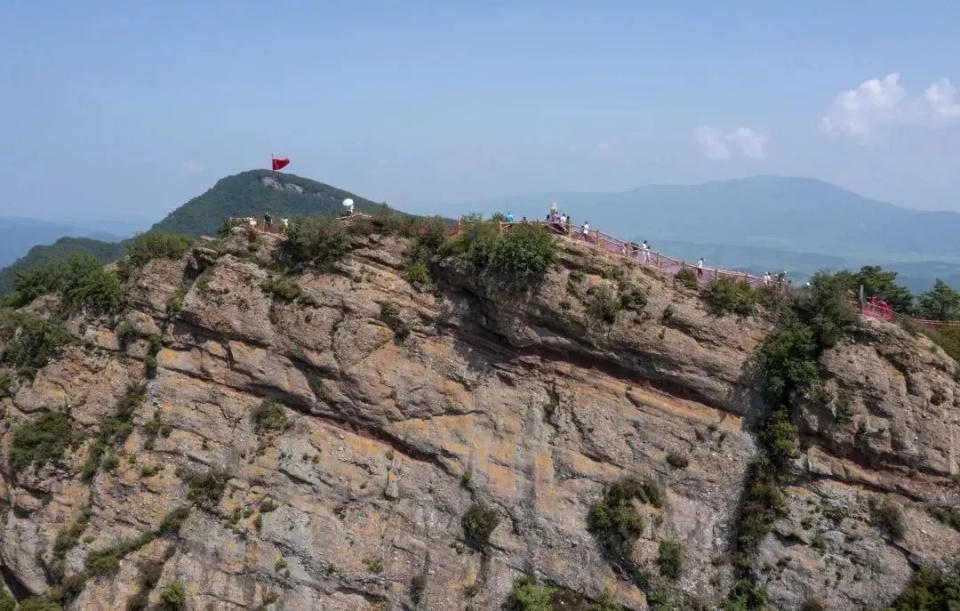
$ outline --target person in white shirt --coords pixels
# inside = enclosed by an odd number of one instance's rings
[[[649,245],[645,239],[642,244],[642,248],[643,264],[649,264],[650,256],[650,252]]]
[[[585,221],[582,227],[582,231],[583,239],[586,241],[590,240],[589,239],[589,224]]]
[[[765,272],[764,276],[763,277],[763,281],[764,285],[768,285],[770,281],[771,277],[769,272]]]
[[[701,257],[698,262],[697,267],[697,274],[698,278],[703,278],[704,259],[705,258]]]
[[[567,218],[565,214],[561,214],[560,217],[560,223],[562,224],[566,224],[567,220]]]

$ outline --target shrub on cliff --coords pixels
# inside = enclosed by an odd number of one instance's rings
[[[721,277],[709,283],[703,294],[703,299],[714,314],[733,314],[744,317],[754,313],[758,299],[757,292],[750,287],[747,283],[726,277]]]
[[[0,363],[16,368],[20,374],[31,377],[41,368],[62,348],[71,342],[71,338],[63,326],[55,322],[41,320],[28,315],[8,313],[0,316],[0,338],[4,343],[0,356]]]
[[[10,453],[10,469],[14,477],[23,470],[35,464],[40,466],[61,461],[66,450],[82,442],[84,436],[73,429],[71,421],[67,415],[60,413],[47,413],[34,420],[23,423],[15,430]]]
[[[19,272],[14,283],[15,291],[9,302],[16,307],[28,304],[41,295],[59,293],[61,297],[61,313],[71,313],[83,311],[95,315],[107,315],[119,313],[124,308],[123,290],[118,277],[114,273],[107,271],[99,261],[90,255],[82,254],[71,254],[65,260],[52,262]]]
[[[628,475],[607,487],[602,500],[592,505],[588,515],[588,530],[595,536],[602,547],[608,559],[618,564],[629,563],[629,551],[633,543],[642,533],[645,522],[633,506],[634,499],[658,508],[663,508],[663,492],[660,486],[652,480],[643,481]]]
[[[158,232],[149,232],[136,237],[127,245],[127,255],[118,263],[122,277],[128,277],[133,270],[141,268],[154,259],[165,259],[176,260],[185,255],[190,248],[192,241],[188,236]]]
[[[466,542],[476,549],[483,549],[487,544],[491,535],[499,523],[499,517],[494,510],[488,508],[481,503],[474,501],[463,516],[461,522]]]
[[[290,220],[287,232],[287,239],[281,245],[280,254],[289,264],[305,266],[328,267],[343,259],[349,251],[352,241],[349,232],[343,223],[331,218],[311,217],[298,217]]]
[[[537,224],[518,224],[500,237],[492,256],[490,268],[498,279],[515,288],[528,288],[543,280],[547,272],[556,260],[556,245],[552,236],[547,229]]]

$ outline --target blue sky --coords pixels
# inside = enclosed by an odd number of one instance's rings
[[[691,182],[768,173],[815,176],[868,195],[910,207],[960,209],[960,102],[954,102],[951,82],[960,83],[960,2],[728,1],[461,2],[366,0],[314,2],[287,0],[122,1],[2,0],[0,16],[0,213],[52,218],[139,216],[155,219],[212,185],[221,176],[268,164],[271,152],[293,159],[289,171],[406,208],[442,212],[436,204],[536,191],[619,190],[651,183]]]

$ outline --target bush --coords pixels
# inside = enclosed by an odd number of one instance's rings
[[[278,432],[286,430],[293,426],[287,417],[285,407],[279,403],[271,399],[264,399],[260,405],[252,411],[251,418],[255,430],[258,434],[268,432]]]
[[[673,580],[678,579],[683,571],[683,548],[678,542],[672,541],[661,541],[658,551],[658,556],[656,562],[658,566],[660,574],[664,577]]]
[[[771,531],[776,520],[786,515],[787,510],[784,496],[777,483],[775,473],[768,459],[762,453],[749,465],[745,496],[741,504],[737,534],[735,564],[742,568],[749,567],[763,537]]]
[[[635,510],[632,501],[635,499],[658,508],[663,507],[663,490],[652,480],[641,481],[631,476],[627,476],[608,486],[602,500],[592,505],[588,515],[588,529],[597,538],[609,559],[617,562],[628,561],[629,549],[642,532],[644,525],[643,519]]]
[[[159,526],[158,533],[161,537],[170,537],[178,535],[183,524],[189,516],[190,512],[190,507],[180,507],[171,511],[164,517]]]
[[[952,611],[960,606],[960,570],[955,566],[951,571],[942,573],[926,568],[922,569],[916,573],[910,586],[901,593],[894,603],[887,607],[884,611]]]
[[[14,477],[23,470],[35,464],[42,465],[59,462],[67,449],[77,445],[83,441],[84,436],[72,428],[72,421],[63,413],[48,413],[32,421],[24,423],[15,431],[10,453],[10,465],[11,473]]]
[[[406,273],[406,280],[415,288],[420,291],[424,290],[431,285],[431,280],[427,269],[423,264],[417,263],[410,266]]]
[[[10,302],[16,307],[26,305],[41,295],[59,293],[61,297],[61,312],[68,313],[84,311],[94,315],[109,315],[119,313],[124,307],[123,290],[119,280],[115,274],[106,270],[101,262],[89,255],[80,253],[72,253],[63,261],[51,261],[37,267],[25,269],[19,272],[14,283],[14,293]]]
[[[9,374],[3,373],[0,376],[0,399],[11,396],[11,388],[13,384],[13,380]]]
[[[127,256],[121,263],[121,267],[127,271],[134,269],[141,268],[154,259],[167,259],[174,260],[179,259],[187,253],[191,246],[192,241],[188,236],[171,234],[160,232],[149,232],[138,236],[127,246]]]
[[[766,611],[767,595],[764,589],[745,580],[741,580],[735,584],[728,594],[721,607],[721,611]]]
[[[538,585],[532,576],[522,576],[515,581],[509,597],[505,605],[506,611],[551,611],[553,606],[554,589],[547,586]]]
[[[426,587],[426,575],[424,571],[412,577],[410,585],[410,597],[414,605],[419,605],[421,601],[423,593]]]
[[[703,298],[712,312],[719,315],[724,313],[735,314],[742,317],[748,316],[755,312],[758,299],[756,292],[746,283],[731,278],[723,277],[710,282],[703,293]]]
[[[926,508],[929,514],[944,524],[949,526],[960,532],[960,509],[954,506],[944,505],[931,505]]]
[[[172,581],[162,588],[160,594],[160,598],[165,608],[174,610],[183,608],[187,598],[186,590],[181,582],[177,581]]]
[[[155,533],[146,533],[136,538],[123,540],[114,546],[100,550],[91,551],[87,558],[86,565],[88,573],[92,576],[107,575],[115,574],[119,569],[120,560],[148,544],[156,538]]]
[[[12,596],[4,589],[0,588],[0,611],[14,611],[16,607],[17,603],[16,599]]]
[[[689,464],[689,458],[685,455],[674,452],[669,452],[666,459],[669,464],[673,467],[680,469],[686,468]]]
[[[626,310],[638,313],[642,312],[647,303],[647,295],[639,289],[634,288],[629,290],[624,290],[620,295],[620,308]]]
[[[900,505],[889,499],[885,499],[873,509],[873,520],[875,525],[889,533],[892,538],[896,540],[902,539],[906,535],[907,526],[904,513]]]
[[[65,346],[73,340],[63,326],[58,323],[43,320],[22,314],[13,314],[0,321],[0,339],[5,341],[0,357],[0,363],[16,368],[21,375],[31,377]]]
[[[466,542],[476,549],[483,549],[487,544],[491,535],[499,523],[499,517],[494,510],[488,508],[479,502],[473,502],[463,517],[461,522]]]
[[[604,287],[595,292],[589,305],[589,312],[598,320],[608,324],[613,324],[621,307],[621,302],[610,288]]]
[[[229,477],[225,472],[218,470],[211,470],[204,473],[192,471],[181,474],[188,487],[188,498],[203,509],[212,510],[218,505],[225,491]]]
[[[264,282],[261,286],[262,290],[267,294],[272,296],[273,298],[289,302],[295,301],[302,293],[300,287],[290,280],[286,278],[276,278]]]
[[[287,239],[282,244],[280,253],[289,263],[324,268],[331,266],[344,258],[349,251],[352,243],[349,233],[343,223],[335,219],[316,217],[298,217],[291,220],[287,232]]]
[[[695,290],[699,287],[699,282],[696,273],[690,268],[684,266],[674,277],[674,282],[688,289]]]
[[[491,269],[500,281],[513,289],[526,289],[537,285],[543,281],[547,272],[556,260],[556,244],[550,232],[540,224],[517,224],[499,238],[491,260]]]
[[[392,304],[388,302],[381,302],[380,319],[390,327],[394,332],[396,339],[401,342],[405,340],[410,334],[410,330],[407,324],[403,322],[399,315],[399,310]]]

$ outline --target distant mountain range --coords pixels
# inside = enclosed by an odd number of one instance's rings
[[[898,279],[915,292],[928,289],[936,276],[960,287],[960,213],[911,210],[864,197],[816,179],[772,176],[757,177],[713,182],[695,185],[654,185],[617,193],[594,193],[586,192],[533,194],[443,206],[458,213],[508,211],[516,217],[543,218],[553,201],[578,224],[588,220],[591,226],[626,239],[649,240],[653,247],[669,255],[693,260],[705,255],[711,264],[758,273],[785,269],[800,281],[819,269],[837,269],[875,263],[901,273]]]
[[[109,221],[57,222],[8,216],[0,216],[0,266],[8,265],[23,255],[34,245],[50,243],[64,236],[86,237],[108,242],[117,242],[133,235],[136,231],[144,229],[149,226],[149,222],[121,221]]]
[[[278,218],[311,215],[332,216],[343,210],[342,201],[347,198],[353,199],[357,211],[373,212],[379,204],[348,192],[298,176],[265,170],[252,170],[221,179],[209,190],[179,207],[149,229],[194,236],[213,235],[227,217],[261,216],[268,211]],[[63,238],[64,235],[85,236],[83,228],[63,226],[59,229],[49,229],[48,243],[57,240],[54,244],[35,245],[14,263],[0,270],[0,295],[11,292],[17,271],[52,260],[62,260],[75,251],[90,254],[105,263],[118,259],[125,251],[125,243],[112,236],[102,236],[105,239]],[[0,240],[4,226],[0,224]],[[27,250],[22,247],[20,254]]]

